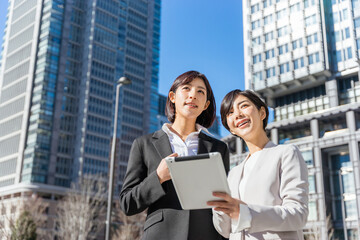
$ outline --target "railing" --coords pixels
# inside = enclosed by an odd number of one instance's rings
[[[303,101],[301,101],[287,105],[275,108],[275,121],[278,121],[286,119],[290,119],[297,116],[303,115],[322,110],[329,108],[329,97],[327,96],[321,96],[319,97],[310,99]]]
[[[347,91],[340,94],[340,105],[342,105],[350,103],[360,102],[360,85],[358,85],[353,88],[348,89]]]

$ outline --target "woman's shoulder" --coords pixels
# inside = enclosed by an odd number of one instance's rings
[[[162,137],[162,135],[166,135],[166,133],[162,130],[161,129],[152,133],[147,134],[137,137],[134,141],[134,143],[143,144],[154,140],[155,139]]]
[[[225,146],[227,146],[227,144],[221,140],[216,138],[209,133],[205,131],[201,130],[203,131],[200,131],[199,137],[203,139],[207,140],[213,143],[213,144],[217,144]]]
[[[280,153],[284,153],[299,152],[299,151],[298,147],[292,144],[281,144],[277,145],[271,142],[270,141],[269,147],[266,148],[270,151],[275,151]]]

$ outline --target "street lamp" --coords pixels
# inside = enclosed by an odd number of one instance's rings
[[[121,77],[117,82],[116,90],[115,109],[114,121],[113,134],[112,145],[111,149],[110,166],[109,178],[108,197],[107,212],[106,223],[106,240],[110,240],[110,229],[111,221],[112,201],[113,195],[114,175],[115,155],[116,145],[117,129],[118,111],[119,99],[120,89],[123,85],[127,85],[131,84],[131,80],[129,78],[125,77]]]

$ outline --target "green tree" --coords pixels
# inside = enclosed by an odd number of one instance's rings
[[[11,240],[36,240],[37,235],[36,232],[36,225],[32,218],[31,214],[27,211],[23,211],[22,213],[16,221],[15,225],[11,227],[11,232],[12,230],[11,236]]]

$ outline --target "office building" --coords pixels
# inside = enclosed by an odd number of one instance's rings
[[[108,175],[110,148],[113,131],[113,124],[116,81],[124,75],[132,80],[132,84],[121,88],[117,135],[119,138],[118,143],[115,197],[121,185],[125,172],[130,148],[134,138],[149,132],[156,126],[159,58],[160,10],[161,0],[155,0],[10,0],[9,4],[3,45],[0,75],[0,196],[13,195],[19,192],[33,191],[49,195],[55,194],[55,189],[64,189],[84,174],[93,174]]]
[[[243,6],[244,41],[245,85],[258,93],[274,111],[274,121],[268,125],[267,130],[272,141],[279,144],[294,144],[298,146],[308,166],[309,172],[309,212],[308,222],[304,230],[305,236],[309,239],[347,239],[359,239],[360,213],[360,172],[359,168],[360,112],[359,58],[360,50],[360,0],[354,0],[263,0],[245,0]],[[233,153],[231,161],[233,166],[242,161],[246,155],[246,147],[240,139],[229,136],[225,138]]]

